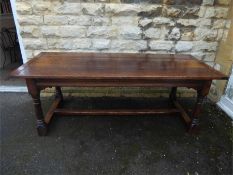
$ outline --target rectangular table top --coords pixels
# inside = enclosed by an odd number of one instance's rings
[[[57,79],[158,79],[164,80],[166,79],[173,80],[171,79],[200,80],[227,79],[227,76],[220,72],[214,69],[190,55],[157,54],[131,53],[81,53],[59,52],[43,52],[30,61],[13,71],[11,75],[16,77],[27,78]]]

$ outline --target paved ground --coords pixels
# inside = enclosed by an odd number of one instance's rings
[[[201,118],[202,131],[198,136],[192,137],[184,132],[184,126],[179,117],[127,117],[123,118],[115,117],[94,117],[66,118],[58,117],[54,119],[48,137],[38,137],[34,128],[35,122],[33,114],[33,108],[30,97],[26,94],[20,93],[0,93],[1,129],[1,175],[24,175],[28,174],[37,175],[64,175],[122,175],[154,175],[158,174],[171,175],[211,174],[209,175],[219,174],[232,175],[232,141],[231,122],[229,118],[210,103],[206,103]],[[88,108],[133,106],[137,108],[145,106],[154,106],[157,104],[155,99],[131,98],[78,98],[74,103],[82,107],[87,106]],[[185,104],[191,105],[193,101],[185,100]],[[43,100],[46,109],[48,106],[48,100]],[[110,105],[110,101],[114,100],[114,105]]]

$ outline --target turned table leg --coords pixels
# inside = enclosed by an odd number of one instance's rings
[[[39,136],[43,136],[47,135],[47,129],[48,131],[47,125],[44,120],[44,117],[41,105],[40,94],[40,90],[36,85],[35,81],[30,79],[28,80],[26,80],[27,85],[29,94],[30,94],[33,100],[35,111],[35,113],[37,121],[37,128],[38,134]]]
[[[32,96],[34,103],[35,112],[37,120],[37,128],[38,134],[39,136],[43,136],[47,135],[47,129],[48,131],[47,125],[44,120],[44,117],[41,105],[40,97],[38,95],[37,97],[33,96]]]
[[[172,101],[177,99],[177,95],[176,97],[177,91],[177,87],[172,87],[170,94],[170,100],[172,100]]]
[[[55,88],[55,98],[60,98],[61,100],[62,103],[63,101],[63,95],[61,89],[61,87],[57,86]]]
[[[207,95],[208,95],[211,84],[212,81],[206,81],[203,86],[202,88],[197,90],[197,98],[195,106],[193,110],[192,117],[192,121],[189,128],[189,133],[195,133],[199,131],[199,117],[203,103],[204,100]]]
[[[63,95],[61,89],[61,87],[57,86],[55,88],[55,99],[60,99],[59,105],[56,107],[62,107],[63,103]]]
[[[198,91],[196,103],[192,114],[192,121],[190,125],[189,131],[190,133],[194,133],[198,131],[199,129],[199,115],[201,111],[201,109],[205,96],[202,95],[200,91]]]

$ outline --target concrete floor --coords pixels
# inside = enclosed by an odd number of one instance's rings
[[[201,124],[202,130],[198,136],[190,136],[184,132],[184,126],[181,119],[177,116],[173,117],[100,117],[58,117],[54,119],[47,137],[38,137],[35,128],[35,121],[31,99],[28,94],[20,93],[0,93],[1,129],[0,138],[1,160],[1,175],[25,175],[29,174],[36,175],[98,175],[154,175],[158,174],[171,175],[187,175],[196,174],[212,175],[217,174],[232,175],[232,129],[231,120],[213,104],[206,102],[201,117]],[[123,107],[123,106],[139,108],[145,106],[152,107],[157,105],[156,99],[140,98],[77,98],[72,104],[82,107],[92,108],[115,107]],[[50,100],[43,98],[44,106],[47,110]],[[192,105],[193,101],[189,100],[183,100],[187,106]],[[72,101],[68,99],[68,105]]]

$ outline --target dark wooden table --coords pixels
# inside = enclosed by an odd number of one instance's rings
[[[55,114],[64,115],[141,115],[171,113],[175,113],[179,112],[187,125],[189,133],[197,130],[199,122],[198,118],[203,100],[207,96],[213,79],[218,79],[223,80],[228,78],[227,76],[189,55],[172,55],[166,54],[160,55],[156,54],[143,54],[139,53],[135,54],[103,53],[42,53],[33,59],[12,72],[12,76],[14,76],[26,79],[29,94],[32,96],[34,103],[38,134],[42,136],[47,134],[48,125]],[[174,104],[174,108],[164,109],[139,109],[128,110],[124,109],[114,110],[70,110],[60,107],[63,101],[63,97],[61,87],[78,87],[166,87],[171,88],[170,98]],[[186,87],[195,89],[197,92],[197,100],[190,117],[183,107],[178,102],[176,96],[177,87]],[[48,112],[44,117],[41,105],[40,96],[40,91],[48,87],[55,87],[56,91],[55,95],[55,99]]]

